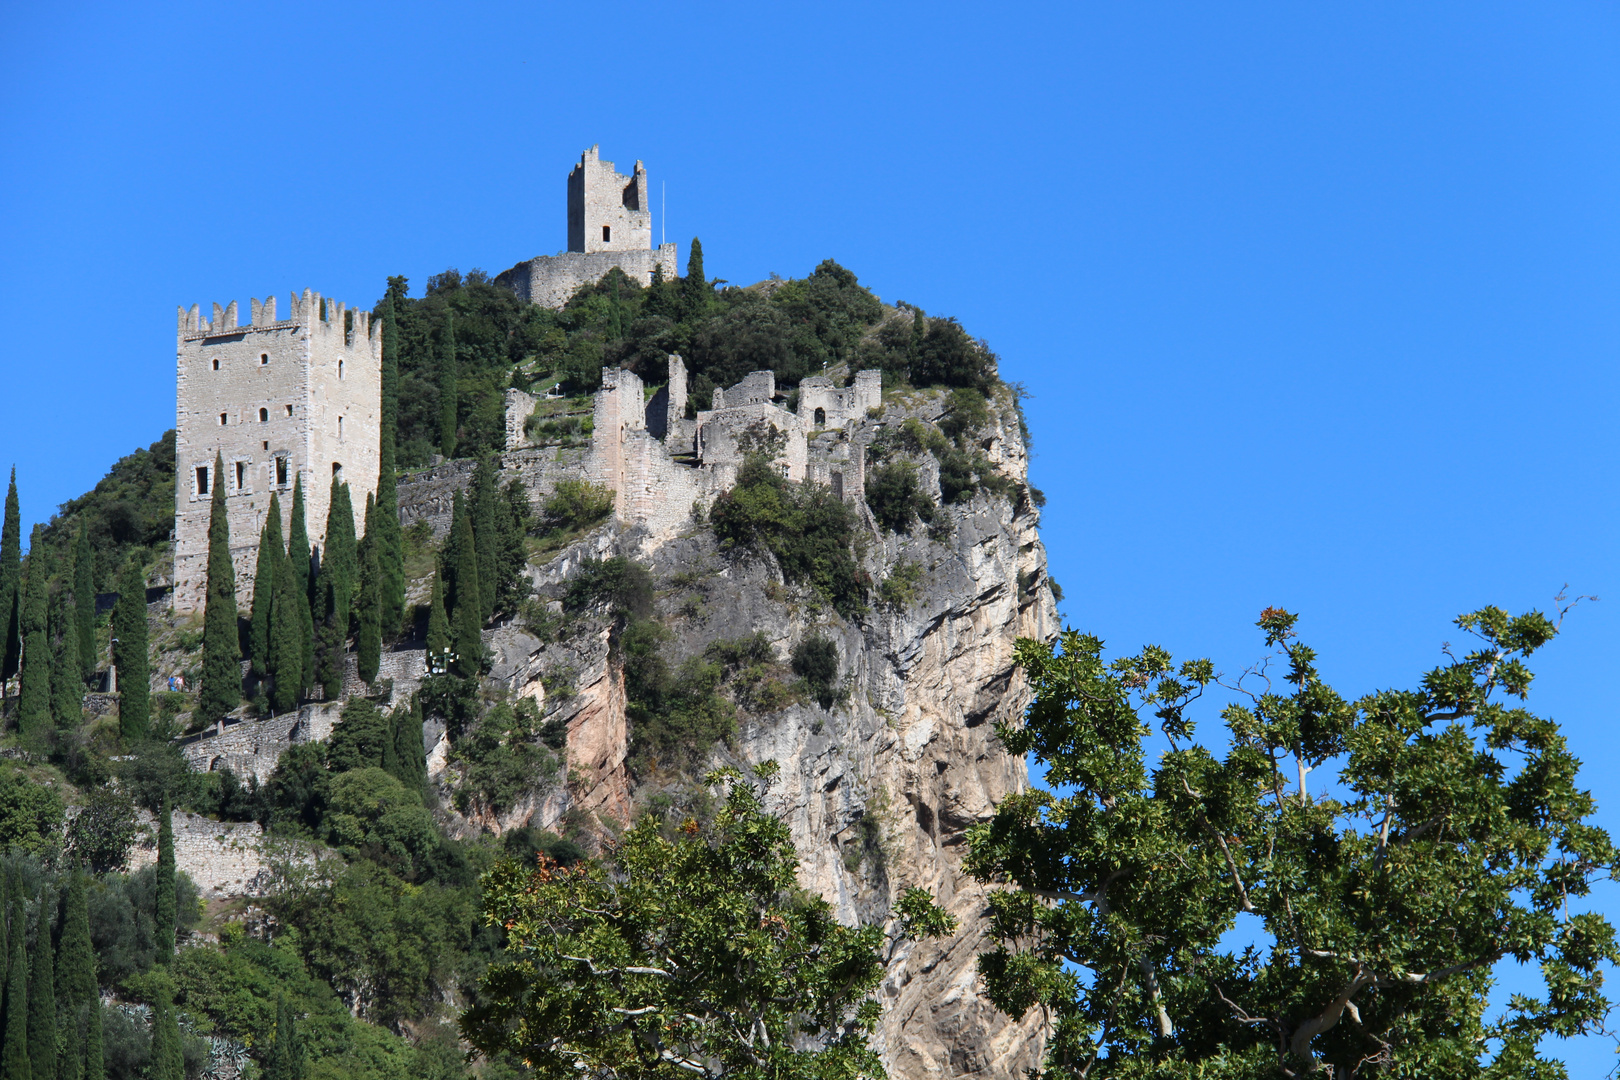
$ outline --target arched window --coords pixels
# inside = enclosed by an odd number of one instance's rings
[[[342,473],[342,467],[340,463],[334,461],[332,468],[333,477],[341,483]]]
[[[338,376],[340,380],[343,378],[344,372],[344,362],[341,358],[338,363]]]
[[[263,353],[265,354],[261,354],[261,365],[267,365],[269,361],[268,353]]]
[[[819,407],[814,410],[813,418],[815,427],[820,428],[824,427],[826,423],[826,413],[824,408]]]
[[[228,421],[228,413],[222,412],[219,416],[219,421],[221,426],[227,425]]]
[[[261,422],[268,422],[268,408],[260,408],[259,413],[259,418]]]
[[[216,371],[220,370],[220,360],[216,358],[212,360],[212,369]]]
[[[291,417],[293,414],[293,405],[287,404],[285,407],[287,417]]]
[[[343,416],[338,416],[337,421],[338,438],[341,442],[343,438]]]

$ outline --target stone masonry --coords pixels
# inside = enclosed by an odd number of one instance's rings
[[[324,535],[333,477],[349,484],[359,534],[366,495],[375,491],[378,475],[381,408],[381,333],[364,310],[352,309],[307,290],[291,299],[288,319],[277,319],[276,298],[251,301],[251,322],[239,325],[237,303],[213,307],[213,319],[202,320],[198,306],[178,311],[174,606],[179,613],[200,609],[205,595],[209,520],[214,484],[225,484],[238,605],[250,605],[258,541],[272,492],[280,494],[285,536],[295,478],[303,477],[308,532],[315,543]],[[223,459],[223,475],[215,475],[216,454]]]
[[[638,160],[630,177],[618,173],[612,162],[600,159],[597,145],[583,153],[567,180],[567,250],[554,256],[542,256],[523,262],[498,275],[495,281],[534,303],[560,309],[580,285],[597,282],[615,266],[643,285],[650,284],[656,266],[667,280],[677,277],[677,251],[675,243],[652,247],[652,223],[646,170]]]

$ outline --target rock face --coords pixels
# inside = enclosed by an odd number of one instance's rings
[[[667,650],[672,668],[716,641],[763,633],[784,662],[796,644],[815,633],[835,643],[845,697],[828,711],[811,702],[741,719],[733,746],[715,748],[711,761],[748,767],[771,758],[782,768],[767,803],[790,824],[801,859],[801,883],[828,899],[845,922],[887,922],[892,902],[909,886],[926,886],[961,922],[951,940],[901,946],[879,991],[885,1010],[877,1043],[891,1076],[905,1080],[971,1076],[1017,1077],[1040,1063],[1044,1033],[1035,1014],[1015,1023],[979,996],[975,964],[985,936],[983,889],[961,875],[966,828],[991,816],[997,800],[1027,784],[1025,765],[1002,750],[994,735],[995,722],[1021,715],[1029,695],[1011,656],[1018,637],[1048,638],[1059,629],[1034,508],[1023,491],[1027,457],[1010,399],[1003,399],[978,447],[1020,489],[1014,497],[986,494],[941,510],[933,525],[905,536],[871,531],[862,562],[877,583],[905,562],[922,567],[914,598],[902,610],[878,605],[852,621],[838,617],[807,590],[788,586],[770,556],[721,550],[710,530],[696,526],[666,543],[605,529],[534,575],[540,595],[556,595],[586,555],[629,554],[648,564],[662,587],[658,616],[673,632]],[[634,778],[626,769],[629,741],[623,681],[609,647],[609,624],[597,621],[546,645],[512,628],[491,634],[496,678],[567,720],[574,778],[502,815],[464,821],[468,831],[556,823],[571,806],[626,820],[638,799],[675,782],[645,762]],[[913,415],[937,420],[941,398],[926,395],[884,414],[885,424]],[[561,702],[544,694],[543,679],[571,677],[574,693]],[[925,453],[918,473],[937,490],[937,471]]]

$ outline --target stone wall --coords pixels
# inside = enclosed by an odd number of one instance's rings
[[[496,276],[495,284],[512,289],[518,296],[545,307],[561,308],[580,286],[597,282],[616,266],[644,287],[651,284],[655,266],[661,268],[664,279],[671,280],[678,276],[676,244],[665,244],[656,249],[625,251],[566,252],[551,256],[540,256],[520,263]]]
[[[536,400],[532,395],[514,388],[508,388],[504,395],[505,429],[505,448],[510,451],[526,445],[525,424],[534,411]]]
[[[265,866],[260,847],[263,831],[257,823],[220,822],[181,811],[172,814],[176,869],[188,875],[206,899],[243,895],[261,895],[265,886]],[[137,821],[147,833],[146,840],[131,851],[130,868],[136,870],[156,862],[157,821],[149,811],[139,810]]]
[[[650,249],[652,239],[652,217],[648,199],[648,179],[643,163],[638,160],[630,178],[618,173],[613,162],[599,159],[599,146],[593,146],[582,154],[581,160],[570,172],[567,183],[568,250],[572,252],[630,251]]]
[[[307,290],[291,299],[289,319],[278,321],[275,298],[251,301],[251,323],[239,326],[236,303],[213,307],[213,319],[203,320],[198,306],[178,313],[174,605],[179,613],[200,609],[206,584],[207,534],[213,490],[224,483],[239,603],[250,605],[257,545],[272,493],[280,494],[284,533],[290,519],[293,482],[302,476],[310,536],[324,535],[332,477],[339,474],[349,485],[359,533],[366,494],[376,491],[381,413],[381,334],[364,310],[352,310]],[[223,476],[215,475],[216,454],[223,459]]]
[[[181,751],[195,771],[205,772],[229,768],[245,781],[249,776],[256,777],[261,784],[269,780],[282,753],[291,745],[328,740],[338,719],[341,702],[311,704],[267,719],[244,719],[234,723],[220,722],[211,733],[181,744]]]
[[[467,491],[477,464],[471,459],[450,462],[401,476],[398,487],[398,501],[401,524],[407,529],[419,521],[427,521],[438,539],[449,534],[454,491]],[[537,447],[508,451],[499,456],[503,485],[513,479],[520,479],[535,506],[554,491],[558,480],[583,478],[587,475],[586,460],[588,453],[585,447]]]

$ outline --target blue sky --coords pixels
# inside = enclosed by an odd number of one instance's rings
[[[666,198],[669,240],[703,239],[709,273],[741,284],[836,257],[883,297],[958,316],[1033,393],[1034,481],[1050,496],[1043,528],[1069,622],[1126,649],[1151,641],[1235,671],[1260,653],[1254,617],[1269,603],[1296,610],[1329,678],[1346,692],[1410,683],[1456,635],[1448,620],[1483,604],[1544,608],[1560,588],[1616,599],[1620,185],[1620,10],[1591,4],[901,5],[258,5],[6,5],[0,8],[0,465],[16,462],[25,518],[34,521],[93,484],[112,460],[173,426],[174,307],[311,289],[370,305],[387,275],[504,267],[563,248],[565,172],[589,144],[626,169],[639,157]],[[1564,723],[1611,831],[1620,826],[1620,775],[1609,685],[1620,649],[1620,604],[1582,604],[1540,661],[1534,704]],[[1608,1069],[1608,1046],[1569,1049],[1575,1076]]]

